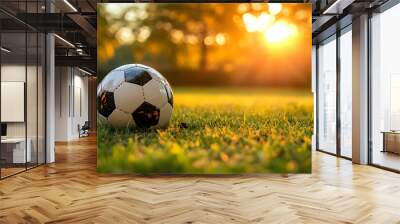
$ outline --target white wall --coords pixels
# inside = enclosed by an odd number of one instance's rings
[[[25,82],[25,76],[26,72],[25,70],[26,68],[24,63],[24,65],[12,64],[1,65],[1,81],[18,81]],[[11,123],[7,123],[7,137],[25,137],[25,123],[23,122],[9,122]],[[2,108],[0,109],[4,110],[7,108]]]
[[[69,141],[79,138],[78,125],[83,125],[88,119],[88,78],[81,72],[75,68],[69,67],[56,67],[56,75],[55,108],[55,124],[56,126],[55,141]],[[80,114],[79,105],[81,105],[82,112]]]
[[[76,137],[78,137],[79,133],[77,128],[78,124],[83,125],[85,121],[88,121],[88,77],[84,76],[79,71],[79,75],[76,75],[76,71],[75,69],[74,82],[73,84],[75,88],[73,94],[75,94],[73,97],[75,102],[74,103],[74,108],[75,112],[73,113],[74,117],[74,119],[72,119],[72,135]]]
[[[65,67],[56,67],[55,70],[55,141],[68,141],[68,135],[69,131],[68,118],[69,117],[68,110],[69,106],[68,101],[69,100],[68,91],[70,81],[69,72],[69,68]]]
[[[37,102],[36,87],[36,80],[31,78],[31,74],[35,74],[36,78],[36,66],[29,66],[25,67],[25,65],[11,64],[5,64],[1,66],[1,75],[2,73],[1,81],[5,82],[10,81],[26,82],[25,78],[26,72],[26,68],[28,73],[28,78],[27,99],[27,107],[29,107],[27,115],[28,127],[28,136],[29,138],[30,128],[35,131],[35,138],[36,136],[36,122],[37,118],[36,109]],[[7,122],[7,135],[10,137],[25,137],[25,122]],[[8,108],[2,108],[2,110],[6,110]],[[40,107],[43,105],[37,105]]]

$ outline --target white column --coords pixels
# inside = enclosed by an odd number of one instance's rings
[[[47,104],[46,111],[46,142],[47,146],[46,151],[46,162],[51,163],[55,161],[55,147],[54,143],[55,123],[55,51],[54,34],[47,34],[46,39],[46,60],[47,64],[46,71],[46,106]]]
[[[354,163],[361,164],[368,164],[368,15],[364,14],[353,19],[352,28],[352,71],[353,75],[352,84],[352,93],[353,97],[352,102],[352,159]]]

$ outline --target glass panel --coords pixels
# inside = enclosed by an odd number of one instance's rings
[[[27,151],[31,150],[30,156],[31,156],[30,160],[27,164],[28,169],[29,168],[37,166],[38,162],[38,106],[38,65],[39,61],[38,54],[38,47],[39,43],[38,34],[35,30],[28,29],[27,32],[27,76],[26,85],[27,91],[26,95],[27,125]],[[39,6],[37,2],[33,1],[34,2],[27,2],[26,13],[37,13],[39,10]],[[36,20],[39,18],[36,16],[31,19]],[[39,22],[37,21],[31,21],[34,22]]]
[[[340,40],[340,70],[341,68],[340,77],[340,109],[341,131],[341,155],[347,157],[352,158],[352,34],[351,30],[341,35]]]
[[[28,32],[27,34],[28,42],[27,40],[28,46],[27,45],[28,50],[27,75],[27,80],[26,84],[27,88],[26,100],[27,106],[27,141],[28,145],[27,149],[31,151],[30,156],[31,157],[28,161],[28,168],[32,167],[37,165],[38,156],[37,149],[38,151],[37,142],[37,135],[38,129],[37,120],[37,97],[38,99],[37,93],[38,87],[37,89],[38,69],[37,65],[38,61],[38,51],[37,47],[38,43],[38,37],[36,32]]]
[[[400,5],[397,5],[392,8],[380,14],[374,15],[372,21],[372,78],[371,83],[372,93],[371,106],[372,110],[371,115],[372,125],[371,129],[372,135],[372,163],[396,170],[400,170],[400,107],[399,103],[400,93],[400,64],[398,59],[398,55],[400,51],[400,45],[397,43],[400,38],[400,33],[392,27],[397,27],[400,20]]]
[[[31,156],[31,151],[26,149],[25,95],[26,85],[26,36],[25,32],[6,32],[8,33],[3,32],[1,38],[2,48],[8,50],[2,50],[1,73],[1,119],[3,128],[1,144],[2,167],[2,177],[8,176],[24,170],[26,165],[26,161],[30,161]]]
[[[336,42],[335,37],[332,37],[330,41],[327,42],[320,45],[318,49],[318,77],[318,91],[319,95],[318,110],[319,119],[318,126],[318,144],[319,149],[328,152],[332,153],[336,153]]]
[[[44,141],[45,125],[45,83],[44,67],[45,63],[45,35],[34,30],[31,30],[29,26],[5,14],[0,12],[1,50],[2,57],[0,61],[1,69],[1,92],[2,94],[0,111],[2,115],[1,119],[2,125],[2,140],[0,146],[0,176],[3,178],[10,175],[45,162],[45,145]],[[1,1],[0,6],[22,20],[29,19],[29,17],[25,17],[25,12],[32,13],[44,12],[45,8],[45,1],[32,1],[18,0],[16,1]],[[3,96],[7,96],[5,101]],[[35,16],[31,18],[39,18]]]
[[[46,58],[45,49],[45,35],[40,33],[38,36],[39,40],[38,47],[38,56],[39,60],[38,67],[38,79],[37,77],[38,85],[38,140],[38,163],[41,164],[45,163],[45,56]]]

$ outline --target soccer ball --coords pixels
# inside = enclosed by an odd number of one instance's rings
[[[168,82],[159,72],[152,68],[141,64],[128,64],[119,67],[109,72],[97,87],[98,115],[100,122],[102,122],[118,128],[129,127],[150,128],[167,128],[173,111],[173,95],[172,90]]]

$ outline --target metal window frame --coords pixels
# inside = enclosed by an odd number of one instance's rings
[[[352,23],[351,23],[343,27],[336,25],[336,32],[329,36],[319,41],[316,45],[316,93],[317,91],[316,98],[316,151],[322,152],[331,155],[348,160],[352,161],[352,158],[342,155],[341,151],[341,128],[342,130],[341,124],[340,109],[341,98],[340,94],[341,70],[340,59],[341,61],[340,54],[340,37],[346,33],[351,32],[351,28]],[[334,153],[330,152],[319,147],[319,115],[319,81],[319,55],[318,50],[320,44],[327,41],[328,42],[332,41],[336,41],[336,62],[335,60],[336,66],[336,84],[335,82],[336,88],[336,152]],[[333,38],[331,37],[336,36]]]
[[[341,69],[340,60],[341,62],[340,56],[341,51],[340,53],[341,38],[340,40],[341,34],[341,30],[337,30],[336,33],[336,153],[340,158],[341,156],[341,106],[341,94],[340,90],[341,80]]]

